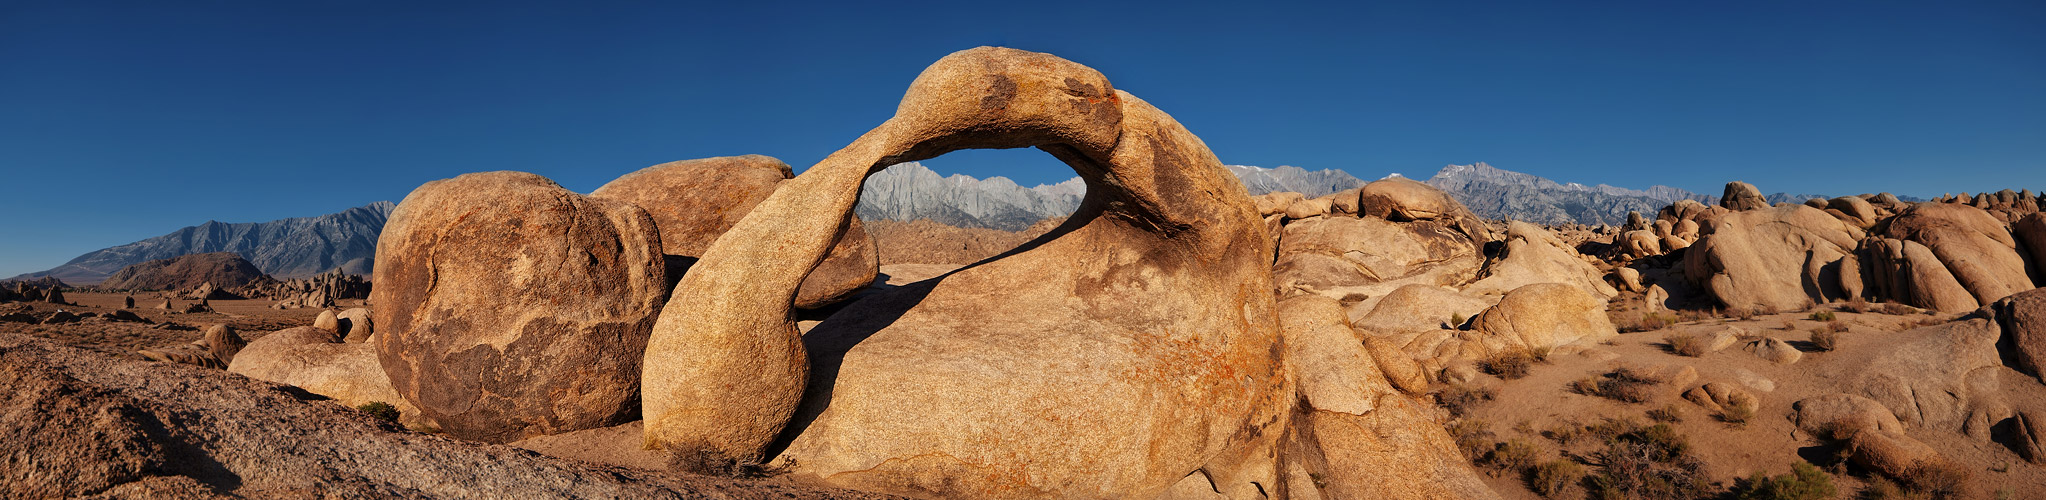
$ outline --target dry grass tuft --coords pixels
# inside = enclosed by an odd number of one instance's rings
[[[1833,351],[1837,346],[1837,331],[1821,329],[1814,329],[1811,331],[1810,342],[1819,349],[1823,351]]]
[[[1480,368],[1486,372],[1508,380],[1512,380],[1522,378],[1528,375],[1535,360],[1535,356],[1530,352],[1524,349],[1512,349],[1492,355],[1479,363]]]
[[[1553,460],[1537,465],[1527,479],[1527,485],[1533,492],[1546,498],[1561,498],[1585,476],[1584,468],[1575,462],[1564,460]]]
[[[1880,313],[1891,315],[1907,315],[1916,313],[1920,310],[1903,304],[1893,302],[1884,302],[1879,309]]]
[[[1496,395],[1496,390],[1487,387],[1456,385],[1444,389],[1436,393],[1437,403],[1446,409],[1455,417],[1462,417],[1484,402],[1492,400]]]
[[[1652,409],[1647,412],[1647,416],[1653,421],[1669,423],[1679,423],[1683,421],[1683,416],[1679,407],[1674,404],[1670,404],[1658,409]]]
[[[1699,357],[1706,353],[1707,344],[1704,340],[1690,334],[1674,334],[1664,338],[1665,343],[1673,353],[1690,357]]]

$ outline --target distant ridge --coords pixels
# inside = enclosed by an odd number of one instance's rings
[[[1653,186],[1645,190],[1628,189],[1601,184],[1589,186],[1577,183],[1560,183],[1538,176],[1496,168],[1482,162],[1468,165],[1447,165],[1425,182],[1449,193],[1481,217],[1492,219],[1509,219],[1548,224],[1624,224],[1628,212],[1635,211],[1651,216],[1663,207],[1682,199],[1690,199],[1709,204],[1717,201],[1715,197],[1666,186]]]
[[[1362,186],[1366,182],[1342,170],[1332,169],[1309,171],[1299,167],[1283,166],[1268,169],[1254,166],[1228,165],[1229,170],[1241,180],[1251,196],[1255,196],[1273,192],[1298,192],[1310,198],[1322,196]]]
[[[386,200],[317,217],[290,218],[258,223],[225,223],[214,221],[183,228],[165,235],[87,253],[51,270],[20,275],[15,279],[54,276],[70,283],[98,283],[129,265],[192,254],[219,252],[233,252],[255,264],[262,272],[282,278],[307,277],[338,267],[351,274],[368,274],[372,268],[377,238],[395,205]]]

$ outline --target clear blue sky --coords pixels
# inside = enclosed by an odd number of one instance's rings
[[[7,209],[0,219],[0,277],[49,268],[86,251],[146,238],[211,219],[238,223],[323,214],[379,200],[397,201],[420,183],[478,170],[534,171],[581,192],[643,166],[679,159],[753,153],[777,156],[802,170],[889,116],[907,83],[927,64],[952,51],[991,44],[1048,52],[1098,68],[1115,84],[1174,114],[1230,164],[1344,169],[1367,179],[1394,172],[1423,178],[1445,164],[1479,162],[1565,181],[1640,187],[1660,183],[1715,194],[1727,179],[1751,180],[1768,192],[1860,193],[1885,190],[1914,196],[2046,185],[2046,2],[1632,2],[1597,3],[1330,2],[1326,4],[961,2],[871,7],[862,2],[566,2],[550,5],[497,2],[0,2],[0,184]],[[942,172],[1008,176],[1028,186],[1073,175],[1046,155],[1025,150],[953,155],[932,162]]]

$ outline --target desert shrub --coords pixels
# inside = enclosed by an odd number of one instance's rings
[[[400,413],[394,406],[388,403],[380,401],[373,401],[357,406],[356,409],[374,418],[388,422],[394,423],[398,421]]]
[[[1564,460],[1553,460],[1541,464],[1535,467],[1527,479],[1527,486],[1535,493],[1547,498],[1555,498],[1563,496],[1572,486],[1580,481],[1584,475],[1584,468],[1575,462]]]
[[[719,451],[705,448],[694,452],[678,452],[670,455],[668,465],[670,469],[705,475],[739,478],[764,478],[782,475],[795,468],[796,464],[793,459],[786,460],[779,465],[769,465],[735,459]]]
[[[1448,410],[1452,416],[1461,417],[1466,415],[1479,404],[1492,399],[1496,396],[1496,391],[1490,388],[1474,386],[1456,385],[1442,390],[1437,393],[1437,400],[1438,404]]]
[[[1676,334],[1665,337],[1665,342],[1673,353],[1691,357],[1699,357],[1706,353],[1707,349],[1706,342],[1695,335],[1687,334]]]
[[[1678,320],[1677,316],[1667,313],[1647,312],[1642,314],[1638,318],[1627,318],[1617,326],[1620,332],[1625,333],[1640,332],[1660,330],[1675,324]]]
[[[1339,299],[1339,303],[1346,307],[1363,301],[1368,300],[1369,296],[1362,293],[1349,293]]]
[[[1503,443],[1499,443],[1486,461],[1487,466],[1501,472],[1516,474],[1523,474],[1532,469],[1537,463],[1542,454],[1542,450],[1532,443],[1516,438]]]
[[[1621,367],[1604,375],[1604,380],[1591,380],[1589,387],[1579,387],[1583,380],[1573,384],[1572,389],[1579,391],[1590,390],[1589,394],[1628,403],[1643,403],[1653,399],[1662,380],[1647,373],[1630,367]]]
[[[1973,472],[1966,467],[1947,459],[1932,459],[1922,461],[1907,469],[1897,478],[1908,491],[1937,498],[1961,498],[1966,496],[1966,489]]]
[[[1856,313],[1866,313],[1872,310],[1873,306],[1864,299],[1858,296],[1849,299],[1844,306],[1845,310],[1852,311]]]
[[[1835,349],[1837,345],[1837,332],[1821,329],[1815,329],[1811,331],[1810,342],[1819,349],[1823,351],[1831,351]]]
[[[1534,360],[1533,354],[1524,349],[1510,349],[1493,355],[1480,362],[1480,368],[1486,372],[1509,380],[1522,378],[1528,375]]]
[[[1567,388],[1572,392],[1579,394],[1591,396],[1596,396],[1600,394],[1600,385],[1599,380],[1595,377],[1587,377],[1570,382]]]
[[[1482,458],[1487,451],[1494,447],[1494,440],[1495,434],[1489,430],[1489,426],[1484,420],[1470,419],[1459,419],[1449,424],[1445,429],[1452,437],[1459,449],[1467,459],[1475,463]]]
[[[1826,322],[1835,321],[1836,315],[1831,311],[1818,311],[1810,314],[1807,318],[1813,321]]]
[[[1720,420],[1737,427],[1743,426],[1755,417],[1755,412],[1752,405],[1742,404],[1736,401],[1730,401],[1729,404],[1725,405],[1719,415]],[[1736,400],[1740,396],[1737,393]]]
[[[1827,323],[1825,327],[1827,331],[1836,332],[1846,332],[1850,327],[1843,321],[1835,320]]]
[[[1660,408],[1652,409],[1647,412],[1647,416],[1653,421],[1662,422],[1677,423],[1683,420],[1681,411],[1675,404],[1670,404]]]
[[[1711,492],[1710,476],[1704,463],[1690,452],[1687,442],[1665,423],[1646,427],[1637,427],[1609,441],[1605,448],[1593,453],[1592,458],[1601,469],[1588,480],[1591,499],[1692,499],[1704,497]]]
[[[1530,357],[1536,362],[1545,363],[1549,363],[1549,357],[1553,351],[1553,347],[1545,347],[1532,348],[1529,352]]]
[[[1891,315],[1905,315],[1917,313],[1917,309],[1900,303],[1892,302],[1884,302],[1879,309],[1880,313]]]
[[[1761,472],[1756,472],[1733,489],[1732,496],[1735,500],[1824,500],[1833,498],[1837,491],[1833,484],[1831,475],[1806,462],[1794,463],[1792,473],[1771,477]]]
[[[1753,314],[1757,316],[1766,316],[1779,314],[1781,311],[1772,305],[1762,305],[1754,308]]]
[[[1569,422],[1541,432],[1541,436],[1555,441],[1559,444],[1567,446],[1585,434],[1585,426],[1574,422]]]
[[[1862,500],[1886,500],[1904,498],[1904,492],[1898,484],[1884,477],[1876,476],[1869,479],[1855,497]]]
[[[1468,319],[1460,313],[1453,313],[1450,318],[1449,323],[1453,328],[1461,328]]]
[[[1640,428],[1639,423],[1624,417],[1619,418],[1607,418],[1598,423],[1590,425],[1584,427],[1584,434],[1598,439],[1602,442],[1609,443],[1616,441],[1623,435]]]

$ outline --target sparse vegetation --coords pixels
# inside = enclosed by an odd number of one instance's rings
[[[1705,464],[1690,452],[1688,442],[1665,423],[1645,427],[1634,427],[1607,440],[1605,448],[1591,454],[1592,462],[1601,469],[1587,481],[1591,487],[1590,499],[1694,499],[1706,496],[1712,488]],[[1623,421],[1608,420],[1609,424]]]
[[[1676,354],[1692,357],[1699,357],[1706,353],[1707,346],[1705,341],[1694,335],[1680,333],[1665,337],[1665,342],[1671,351]]]
[[[1837,344],[1837,333],[1833,331],[1821,329],[1811,329],[1810,342],[1816,347],[1822,351],[1831,351],[1835,349]]]
[[[1894,302],[1884,302],[1879,309],[1880,313],[1891,315],[1908,315],[1918,313],[1917,309],[1906,305]]]
[[[1907,469],[1897,479],[1909,492],[1921,494],[1940,499],[1951,498],[1964,498],[1972,473],[1967,467],[1945,459],[1924,460]]]
[[[1462,385],[1455,385],[1439,391],[1436,395],[1438,404],[1446,409],[1455,417],[1462,417],[1478,405],[1495,397],[1497,392],[1493,389],[1485,387]]]
[[[737,478],[764,478],[778,476],[788,472],[796,467],[796,462],[792,459],[784,460],[780,465],[768,465],[738,460],[716,450],[705,449],[694,452],[680,452],[669,455],[669,469],[706,475]]]
[[[1527,479],[1528,488],[1537,494],[1547,498],[1559,498],[1584,478],[1584,468],[1575,462],[1564,460],[1553,460],[1537,465]]]
[[[1846,310],[1852,311],[1856,313],[1866,313],[1874,308],[1866,301],[1862,297],[1857,296],[1849,299],[1844,306]]]
[[[1644,403],[1654,398],[1656,386],[1663,382],[1660,378],[1631,367],[1621,367],[1604,375],[1603,380],[1596,378],[1581,379],[1571,383],[1569,389],[1580,394],[1592,395],[1629,403]]]
[[[1820,311],[1814,312],[1807,316],[1811,321],[1828,322],[1835,321],[1836,317],[1832,311],[1825,311]]]
[[[1550,429],[1542,431],[1541,435],[1556,442],[1560,445],[1568,446],[1584,434],[1585,426],[1573,421]]]
[[[1586,377],[1572,382],[1568,385],[1568,389],[1572,392],[1579,394],[1591,396],[1596,396],[1600,394],[1600,385],[1599,380],[1595,377]]]
[[[1756,472],[1736,487],[1732,493],[1732,498],[1736,500],[1823,500],[1833,498],[1838,492],[1833,484],[1831,475],[1806,462],[1794,463],[1792,473],[1771,477],[1761,472]]]
[[[1657,422],[1678,423],[1682,421],[1683,417],[1680,409],[1674,404],[1670,404],[1660,408],[1652,409],[1647,412],[1647,416],[1652,420]]]
[[[1453,313],[1449,320],[1449,325],[1454,328],[1461,329],[1468,319],[1460,313]]]
[[[1725,405],[1719,415],[1720,420],[1737,427],[1743,426],[1755,416],[1755,403],[1752,396],[1738,393],[1729,398],[1729,402]]]
[[[1543,450],[1532,443],[1516,438],[1503,443],[1499,443],[1484,464],[1498,473],[1525,474],[1532,470],[1539,461]]]
[[[1480,368],[1486,372],[1509,380],[1518,379],[1527,376],[1534,361],[1534,356],[1528,351],[1524,349],[1511,349],[1493,355],[1480,362]]]
[[[1640,315],[1638,319],[1628,318],[1632,321],[1620,321],[1617,327],[1620,332],[1627,333],[1653,331],[1664,329],[1678,322],[1678,317],[1669,313],[1645,312]]]
[[[1485,421],[1476,419],[1459,419],[1449,424],[1445,429],[1452,437],[1459,449],[1467,459],[1474,463],[1483,458],[1485,453],[1493,447],[1495,434],[1489,430],[1489,426]]]
[[[397,423],[400,413],[394,405],[381,401],[373,401],[357,406],[356,409],[374,418],[388,422]]]

